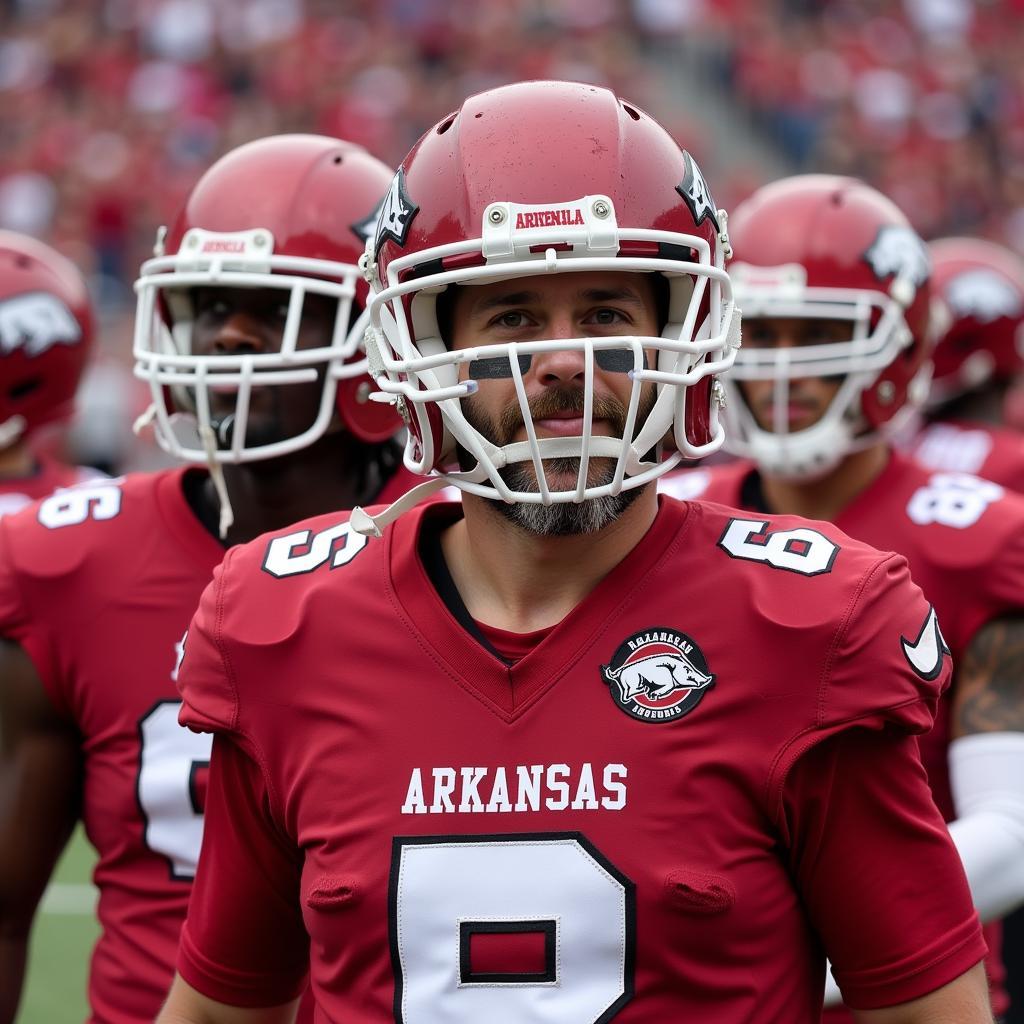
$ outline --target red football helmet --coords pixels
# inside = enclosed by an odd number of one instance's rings
[[[795,478],[812,478],[828,471],[850,452],[871,445],[890,432],[924,399],[928,374],[929,262],[927,249],[898,208],[878,191],[855,179],[825,175],[800,175],[769,184],[737,207],[729,226],[735,257],[729,267],[737,302],[747,318],[803,318],[852,322],[852,340],[788,348],[742,348],[727,381],[727,447],[755,459],[768,473]],[[806,429],[787,432],[790,380],[820,376],[843,377],[842,384],[822,418]],[[774,430],[760,428],[737,381],[774,380]]]
[[[472,96],[421,138],[395,176],[366,253],[373,332],[367,345],[371,368],[382,391],[394,397],[410,425],[405,465],[476,494],[512,502],[541,503],[580,501],[643,485],[688,457],[699,457],[717,449],[723,441],[713,377],[730,366],[739,332],[724,262],[728,242],[724,214],[717,210],[697,165],[650,116],[606,90],[583,84],[539,81],[515,84]],[[593,337],[483,346],[455,352],[437,319],[437,296],[448,287],[539,275],[599,270],[663,274],[668,282],[667,322],[660,337]],[[591,436],[592,415],[585,411],[582,437],[537,438],[522,379],[531,354],[555,350],[583,352],[589,382],[595,369],[618,358],[633,383],[624,438]],[[459,402],[477,388],[473,377],[496,365],[515,381],[528,440],[499,447],[469,424]],[[552,490],[544,476],[544,458],[579,458],[578,482],[569,490]],[[510,489],[499,470],[514,462],[530,462],[537,472],[538,492]],[[595,457],[617,460],[612,483],[587,485],[588,459]],[[476,459],[475,467],[460,473],[450,466],[456,442]],[[641,423],[637,414],[643,385],[656,387],[654,407]],[[674,429],[675,450],[663,461],[644,459]],[[647,365],[645,351],[657,351],[656,365]]]
[[[144,263],[136,288],[139,297],[134,349],[136,375],[150,383],[157,440],[166,451],[189,461],[241,462],[274,457],[305,447],[324,434],[337,413],[345,427],[362,441],[378,442],[394,435],[402,424],[392,408],[368,400],[373,390],[362,351],[367,287],[356,265],[394,172],[358,146],[335,139],[309,135],[283,135],[258,140],[239,147],[217,161],[197,183],[171,230],[158,236],[157,257]],[[199,355],[192,352],[193,291],[205,287],[236,287],[283,290],[289,307],[279,351],[223,355]],[[310,382],[326,369],[320,408],[313,424],[300,434],[268,444],[246,445],[247,415],[252,388]],[[310,350],[295,347],[306,294],[336,297],[338,305],[331,345]],[[212,388],[235,390],[237,395],[226,446],[215,452],[212,437],[209,394]],[[192,415],[199,437],[181,438],[180,412]]]
[[[940,239],[929,244],[933,268],[933,309],[936,340],[932,356],[934,369],[928,405],[934,407],[994,380],[1011,380],[1024,366],[1024,261],[1010,250],[991,242],[966,237]]]
[[[0,231],[0,362],[2,377],[0,392],[0,447],[7,447],[21,435],[43,425],[69,417],[73,411],[74,397],[93,343],[93,312],[84,278],[72,263],[39,240],[8,231]]]

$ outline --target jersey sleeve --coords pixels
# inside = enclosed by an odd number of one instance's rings
[[[905,558],[893,554],[872,566],[861,581],[844,612],[827,658],[819,698],[817,729],[832,732],[850,723],[877,727],[890,726],[911,733],[923,733],[932,727],[939,698],[950,684],[952,664],[936,613],[912,579]]]
[[[793,875],[810,919],[820,935],[847,1004],[858,1009],[876,1009],[919,998],[954,980],[981,960],[987,951],[959,858],[932,798],[914,738],[888,728],[878,731],[851,729],[837,734],[808,752],[786,780],[781,824],[791,856]]]
[[[215,737],[211,760],[203,842],[187,918],[181,934],[177,967],[184,980],[209,998],[238,1007],[276,1006],[293,1000],[304,990],[308,968],[308,939],[300,912],[301,856],[272,822],[265,782],[259,768],[227,735]]]
[[[809,698],[812,694],[816,707],[802,728],[782,743],[768,771],[767,794],[773,814],[789,771],[806,752],[835,733],[851,728],[888,729],[914,734],[924,733],[933,726],[939,699],[951,682],[952,662],[934,610],[910,577],[907,561],[895,553],[878,560],[878,552],[872,551],[872,561],[845,596],[835,615],[835,624],[816,678],[807,681]]]
[[[59,681],[60,677],[55,647],[47,626],[47,617],[33,615],[20,578],[10,533],[10,516],[0,520],[0,636],[18,643],[31,660],[50,698],[59,712],[69,715],[70,709]],[[34,516],[34,511],[30,510],[20,514]]]
[[[227,653],[222,630],[225,594],[232,556],[237,549],[232,549],[214,572],[213,579],[205,589],[184,638],[184,648],[177,681],[183,703],[179,718],[181,724],[200,732],[231,732],[237,727],[238,701],[231,661]]]

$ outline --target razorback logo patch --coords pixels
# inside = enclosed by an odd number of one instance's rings
[[[920,287],[929,279],[931,271],[930,258],[925,244],[912,228],[899,225],[886,225],[881,227],[874,241],[864,254],[864,258],[880,281],[893,276],[911,281],[915,287]]]
[[[616,703],[624,713],[638,720],[657,723],[673,721],[692,712],[714,684],[715,676],[709,672],[707,662],[701,650],[691,638],[677,630],[661,627],[633,634],[620,644],[608,665],[601,666],[601,675]]]
[[[945,299],[956,315],[964,317],[970,316],[982,323],[990,323],[1003,317],[1015,318],[1021,315],[1024,299],[1014,286],[1002,276],[985,268],[977,268],[958,275],[949,282],[945,292]]]
[[[57,344],[74,345],[81,341],[82,334],[80,325],[66,305],[55,296],[47,292],[36,292],[18,295],[0,303],[0,354],[7,355],[21,348],[27,357],[32,358],[41,355]]]

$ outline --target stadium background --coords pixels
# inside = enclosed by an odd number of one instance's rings
[[[845,171],[865,178],[896,199],[926,238],[953,233],[986,235],[1024,253],[1024,0],[377,0],[373,5],[339,0],[0,0],[0,225],[39,236],[76,261],[89,277],[101,312],[101,354],[87,382],[82,409],[67,442],[72,456],[118,472],[162,463],[152,446],[133,439],[128,426],[146,398],[130,374],[132,281],[159,224],[167,223],[203,169],[223,152],[254,137],[281,132],[309,131],[341,135],[395,164],[423,130],[473,92],[524,78],[561,78],[606,84],[656,115],[700,162],[720,204],[728,209],[763,181],[798,170]],[[84,1020],[87,952],[95,938],[88,844],[76,834],[38,918],[21,1021],[68,1024]]]

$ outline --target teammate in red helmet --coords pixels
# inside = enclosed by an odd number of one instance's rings
[[[39,240],[10,231],[0,231],[0,516],[14,512],[38,498],[96,475],[61,463],[31,447],[31,437],[39,428],[71,418],[75,395],[93,345],[94,327],[91,301],[82,275],[70,261]]]
[[[930,469],[973,473],[1019,492],[1024,491],[1024,433],[1006,423],[1006,405],[1024,363],[1024,263],[1018,255],[994,243],[971,238],[945,238],[929,244],[933,273],[935,347],[933,354],[934,371],[926,408],[926,422],[907,447],[913,458]]]
[[[367,230],[393,173],[358,146],[323,137],[292,135],[251,142],[224,156],[202,177],[140,278],[135,372],[151,385],[159,443],[188,463],[180,468],[72,488],[3,521],[0,536],[0,717],[5,731],[0,776],[0,921],[0,1022],[15,1017],[30,923],[61,848],[78,816],[96,850],[101,936],[92,956],[89,995],[94,1024],[140,1024],[155,1018],[169,985],[201,840],[210,740],[178,725],[180,702],[175,685],[183,631],[225,547],[313,514],[401,494],[400,451],[391,437],[401,425],[393,409],[370,401],[361,340],[366,287],[356,266]]]
[[[814,175],[789,178],[764,187],[736,209],[729,226],[736,257],[729,269],[744,316],[744,345],[727,384],[729,446],[743,458],[729,465],[698,471],[689,482],[691,495],[740,508],[752,531],[744,543],[769,560],[774,545],[758,526],[768,514],[795,514],[830,522],[854,538],[902,554],[934,609],[923,631],[903,633],[904,654],[918,672],[923,651],[949,645],[957,668],[934,725],[919,741],[930,785],[963,859],[976,907],[984,921],[995,921],[1024,899],[1024,730],[1016,645],[1024,639],[1024,502],[994,483],[959,472],[937,472],[920,467],[893,449],[889,439],[923,397],[928,375],[929,258],[927,250],[896,206],[871,187],[850,178]],[[989,929],[992,998],[997,1013],[1006,1010],[996,929]],[[851,1006],[861,1006],[858,973],[832,955],[835,978]],[[794,553],[775,545],[775,558],[795,564]],[[826,1013],[827,1020],[850,1019],[842,1008]]]
[[[406,456],[432,490],[454,483],[464,500],[314,518],[230,552],[205,595],[184,643],[182,722],[215,734],[205,841],[164,1024],[286,1022],[307,973],[323,1020],[366,1022],[818,1022],[827,948],[848,976],[864,1022],[987,1021],[980,932],[958,858],[928,791],[915,736],[929,727],[950,666],[930,609],[898,556],[881,554],[823,525],[769,518],[757,544],[747,517],[719,507],[659,501],[652,483],[668,469],[721,445],[719,375],[733,362],[739,326],[725,265],[729,232],[697,165],[649,115],[601,88],[537,81],[477,94],[423,136],[395,176],[364,261],[373,286],[368,356],[383,393],[392,397],[410,425]],[[662,460],[658,446],[671,431],[674,454]]]

